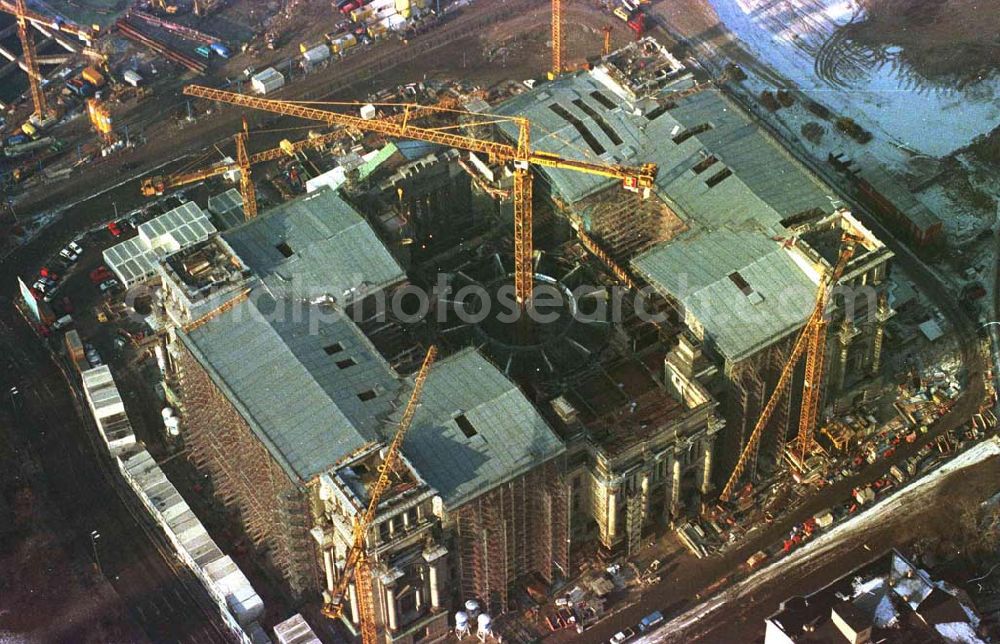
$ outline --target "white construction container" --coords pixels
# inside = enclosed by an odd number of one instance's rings
[[[251,79],[251,85],[254,91],[259,94],[264,95],[271,93],[284,86],[285,82],[284,76],[272,67],[270,67],[254,75]]]
[[[320,640],[309,626],[301,614],[297,614],[287,620],[278,624],[274,628],[275,636],[279,644],[321,644]]]
[[[142,83],[143,79],[141,75],[135,70],[130,69],[123,72],[123,78],[124,82],[134,87],[138,87]]]
[[[314,65],[328,59],[331,54],[329,46],[325,44],[321,44],[309,49],[303,53],[303,58],[307,64]]]
[[[360,109],[360,114],[361,118],[368,120],[374,119],[376,115],[377,111],[373,104],[364,104]]]
[[[246,626],[260,617],[263,613],[264,606],[262,601],[244,574],[228,555],[205,566],[204,570],[216,590],[224,597],[233,614],[241,625]]]

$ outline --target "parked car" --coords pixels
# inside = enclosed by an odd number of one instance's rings
[[[78,259],[78,255],[71,250],[71,249],[67,247],[62,249],[59,253],[60,256],[64,258],[70,262],[76,262]]]
[[[622,644],[626,642],[635,637],[635,631],[631,628],[626,628],[617,633],[611,638],[610,643],[613,644]]]
[[[73,321],[71,316],[67,314],[57,319],[51,326],[51,330],[54,331],[58,330],[70,325]]]
[[[121,236],[122,232],[118,222],[112,222],[107,225],[108,230],[112,235],[113,237],[117,237]]]
[[[69,249],[78,256],[82,255],[83,251],[82,247],[79,243],[75,241],[71,241],[68,245]]]
[[[89,275],[90,279],[95,285],[112,278],[114,278],[114,275],[107,266],[102,265],[91,271]]]
[[[95,347],[89,344],[85,344],[85,355],[89,363],[94,367],[101,366],[103,362],[100,356]]]
[[[119,288],[120,284],[116,279],[112,278],[100,283],[99,288],[101,293],[104,294],[111,292]]]

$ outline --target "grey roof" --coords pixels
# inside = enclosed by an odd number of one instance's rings
[[[808,316],[815,302],[818,276],[806,274],[793,260],[789,250],[765,235],[753,224],[683,234],[671,242],[659,245],[632,260],[632,266],[652,284],[670,295],[682,305],[689,325],[702,327],[707,342],[729,361],[738,361],[799,328]]]
[[[230,188],[224,192],[216,195],[210,196],[208,200],[208,208],[210,212],[217,215],[225,213],[235,209],[241,209],[243,204],[242,196],[239,190],[235,188]]]
[[[318,284],[325,271],[334,276],[347,270],[351,261],[364,277],[366,269],[382,276],[377,283],[398,280],[403,274],[364,220],[328,188],[275,209],[224,235],[237,253],[265,281],[244,302],[179,336],[293,479],[308,480],[332,467],[341,457],[370,442],[387,439],[400,404],[412,384],[398,375],[340,307],[309,305],[299,298],[276,294],[281,281],[301,274]],[[516,476],[563,450],[562,444],[518,388],[478,353],[468,350],[437,363],[431,372],[419,411],[403,451],[420,473],[450,504],[459,503],[492,486]],[[479,434],[467,439],[454,419],[464,413]],[[288,259],[274,247],[279,240],[285,240],[295,253]]]
[[[290,475],[306,481],[334,465],[343,456],[369,442],[389,439],[399,401],[405,400],[410,383],[401,379],[348,318],[332,310],[323,311],[320,324],[292,321],[294,302],[277,303],[279,314],[262,314],[276,303],[260,294],[181,337]],[[498,484],[511,479],[560,453],[565,447],[519,389],[481,355],[470,349],[441,361],[432,368],[418,412],[404,446],[404,454],[452,508]],[[454,420],[462,413],[476,429],[478,435],[468,439]],[[363,402],[357,394],[371,390],[376,397]],[[357,363],[342,369],[336,363],[349,358]],[[336,344],[340,349],[331,356],[326,349]]]
[[[900,181],[892,177],[879,160],[870,154],[865,154],[856,160],[856,165],[860,171],[861,176],[883,195],[901,212],[905,213],[907,218],[924,233],[942,225],[942,221]]]
[[[786,234],[783,219],[812,209],[827,214],[836,210],[832,192],[802,167],[738,107],[718,91],[707,90],[684,98],[668,109],[646,110],[640,115],[591,75],[583,72],[541,86],[507,101],[498,112],[527,116],[532,122],[532,144],[535,148],[575,158],[632,164],[654,162],[659,168],[654,192],[682,218],[687,230],[632,260],[632,266],[654,286],[683,304],[690,325],[703,328],[707,338],[726,358],[737,360],[797,328],[807,317],[816,292],[815,275],[807,275],[773,239]],[[565,200],[574,203],[610,186],[613,181],[569,171],[541,169]],[[742,276],[756,296],[745,296],[737,284]],[[576,129],[578,124],[588,132],[589,141]],[[508,136],[514,136],[513,126],[503,126]],[[736,282],[728,276],[737,271]]]
[[[235,188],[231,188],[225,192],[209,197],[208,202],[208,209],[220,225],[220,229],[227,230],[241,224],[245,221],[243,210],[243,202],[241,192]]]
[[[321,295],[330,295],[341,303],[352,300],[361,292],[379,289],[405,279],[405,273],[364,219],[332,189],[324,188],[281,205],[252,221],[226,232],[223,236],[246,263],[273,290],[311,299]]]
[[[795,162],[785,150],[758,127],[738,107],[717,91],[707,90],[688,97],[650,121],[646,116],[634,114],[600,82],[585,73],[562,78],[515,97],[495,110],[499,113],[524,115],[532,121],[532,147],[569,157],[632,164],[655,162],[660,168],[655,191],[685,219],[711,226],[747,218],[775,225],[785,217],[813,208],[832,213],[831,192]],[[573,171],[543,169],[564,199],[572,203],[610,185],[613,181]],[[573,124],[552,110],[553,104],[573,116],[605,151],[599,155],[586,141]],[[704,182],[727,166],[734,174],[711,189]],[[719,161],[698,175],[692,168],[711,154]],[[673,138],[707,124],[712,127],[675,144]],[[509,138],[517,135],[512,124],[503,127]],[[610,109],[594,95],[610,100],[616,107]],[[602,125],[590,115],[599,115]],[[612,132],[621,143],[612,140]]]
[[[183,340],[290,475],[305,481],[327,469],[344,455],[380,437],[377,431],[381,418],[387,417],[399,386],[395,375],[351,321],[338,311],[313,307],[289,300],[273,301],[264,289],[257,289],[248,300],[191,331]],[[363,403],[357,394],[373,390],[377,396]],[[337,366],[347,360],[355,362],[349,366]]]
[[[516,477],[564,451],[565,447],[524,394],[493,365],[475,350],[467,349],[435,364],[428,377],[420,407],[404,444],[404,453],[429,484],[436,489],[448,507],[456,507],[495,486]],[[455,419],[463,414],[476,433],[470,437],[462,430]]]

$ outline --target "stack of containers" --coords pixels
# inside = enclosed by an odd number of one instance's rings
[[[301,614],[297,614],[287,620],[278,624],[274,628],[274,632],[279,644],[320,644],[321,641],[310,627]]]
[[[224,597],[231,611],[241,625],[247,626],[258,619],[263,614],[264,604],[244,574],[235,563],[230,556],[226,555],[208,564],[204,568],[205,573],[211,581],[213,587]]]
[[[234,633],[242,631],[247,628],[263,614],[263,602],[246,577],[229,556],[224,554],[207,532],[199,520],[147,451],[140,450],[126,457],[119,456],[117,460],[122,474],[149,512],[163,529],[178,555],[200,580],[220,607],[221,613],[232,626]]]

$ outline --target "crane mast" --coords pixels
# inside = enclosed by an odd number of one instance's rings
[[[561,11],[562,0],[552,0],[551,7],[551,22],[552,62],[551,69],[548,76],[550,80],[556,78],[563,70],[562,54]]]
[[[47,117],[49,110],[41,83],[41,75],[39,70],[34,42],[29,30],[28,19],[28,13],[25,0],[16,0],[16,13],[19,37],[21,42],[23,53],[34,109],[33,116],[40,121]]]
[[[493,161],[500,163],[512,162],[514,166],[514,211],[515,295],[522,311],[528,306],[533,292],[532,185],[531,165],[570,170],[620,180],[625,189],[647,195],[653,186],[658,171],[656,164],[644,164],[638,167],[597,163],[567,159],[554,154],[532,150],[530,146],[530,125],[526,118],[518,117],[493,117],[488,123],[509,122],[518,127],[517,146],[450,132],[450,128],[432,128],[411,125],[411,113],[422,106],[404,104],[402,122],[385,119],[366,119],[348,114],[334,112],[292,102],[261,98],[194,85],[184,87],[184,94],[253,109],[355,128],[361,131],[377,133],[385,136],[425,141],[463,150],[485,154]],[[466,113],[451,109],[451,112],[483,118],[482,114]]]
[[[438,350],[436,345],[431,345],[414,380],[414,386],[393,438],[378,469],[379,475],[369,493],[369,502],[363,514],[354,521],[351,547],[347,554],[343,573],[332,593],[330,603],[324,606],[323,613],[330,618],[338,618],[342,615],[344,599],[350,582],[354,580],[356,586],[360,613],[362,640],[363,644],[375,644],[377,639],[376,618],[373,594],[371,565],[365,544],[365,538],[374,521],[382,496],[387,489],[406,435],[414,419],[430,369],[436,359]]]
[[[788,359],[784,364],[777,383],[758,419],[730,477],[719,496],[724,502],[729,500],[758,448],[764,431],[782,397],[789,389],[795,369],[801,357],[806,354],[806,372],[796,445],[799,456],[804,459],[812,444],[813,434],[818,417],[824,370],[824,356],[829,323],[826,315],[832,289],[840,279],[862,238],[846,232],[842,238],[839,256],[832,270],[821,279],[814,307],[804,327],[796,339]]]
[[[81,28],[57,18],[48,18],[29,9],[25,0],[15,0],[13,4],[4,0],[0,0],[0,11],[16,16],[18,34],[22,47],[24,61],[34,108],[33,116],[42,121],[49,115],[50,111],[42,86],[37,54],[34,42],[29,27],[30,22],[45,28],[73,34],[89,46],[96,34],[91,30]]]

